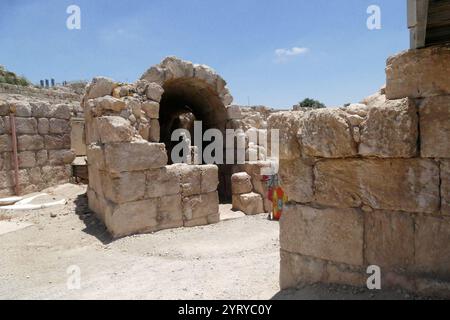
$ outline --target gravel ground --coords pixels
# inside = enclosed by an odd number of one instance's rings
[[[0,299],[7,299],[264,299],[409,299],[413,297],[403,292],[382,292],[376,293],[344,286],[302,286],[297,289],[280,292],[278,283],[279,267],[279,224],[267,220],[266,215],[248,216],[232,213],[229,206],[221,206],[221,213],[225,221],[210,226],[161,231],[157,233],[130,237],[112,241],[102,225],[87,208],[84,186],[66,185],[48,191],[56,197],[63,196],[69,199],[65,206],[31,212],[11,213],[0,213],[0,225],[9,224],[4,230],[9,230],[12,224],[17,230],[2,234],[0,229]],[[80,289],[68,289],[67,282],[72,278],[67,270],[80,270]]]

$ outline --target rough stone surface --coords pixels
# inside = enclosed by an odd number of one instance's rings
[[[441,190],[441,213],[445,215],[449,215],[450,217],[450,160],[443,160],[440,164],[440,168]]]
[[[253,188],[253,186],[251,182],[251,176],[244,172],[240,172],[242,173],[237,173],[232,175],[231,181],[232,185],[232,193],[235,195],[244,194],[252,192]]]
[[[205,165],[200,167],[201,173],[201,194],[210,193],[217,190],[219,183],[219,171],[217,166],[215,165]]]
[[[279,130],[279,145],[278,143],[279,154],[278,159],[289,160],[299,158],[301,154],[300,150],[300,146],[297,137],[297,133],[299,129],[300,122],[301,116],[304,114],[301,112],[279,112],[275,113],[268,117],[267,121],[267,125],[270,130]],[[271,142],[272,138],[272,134],[269,138],[270,149],[269,156],[273,153],[275,149]]]
[[[175,195],[181,193],[181,176],[178,169],[174,166],[167,166],[162,168],[158,169],[151,170],[147,172],[146,181],[146,196],[150,198],[154,198],[161,197],[165,195]]]
[[[115,84],[112,80],[104,77],[96,77],[96,79],[95,77],[89,86],[88,86],[86,94],[87,99],[93,99],[106,96],[112,94],[112,92],[116,85]]]
[[[366,157],[397,158],[409,158],[417,155],[418,133],[418,119],[416,106],[413,100],[407,98],[398,100],[387,100],[383,103],[374,103],[370,105],[365,121],[361,125],[361,134],[359,148],[359,154]]]
[[[117,238],[139,233],[145,233],[153,231],[158,224],[157,220],[158,210],[157,202],[153,200],[145,200],[141,201],[131,202],[115,206],[114,208],[106,207],[101,208],[102,212],[106,212],[105,217],[105,223],[114,237]]]
[[[158,119],[159,117],[159,111],[160,107],[159,103],[151,101],[147,101],[143,103],[141,108],[146,114],[149,118],[154,119]]]
[[[121,117],[115,116],[104,116],[95,119],[98,130],[99,138],[102,143],[127,142],[132,141],[135,132],[129,121]]]
[[[238,210],[243,212],[247,215],[254,215],[264,213],[264,205],[263,200],[260,194],[255,193],[251,193],[243,194],[238,195],[236,194],[232,196],[232,200],[233,210]]]
[[[352,128],[346,118],[346,114],[341,110],[337,109],[321,109],[307,112],[302,118],[300,122],[299,138],[304,154],[309,156],[329,158],[341,158],[357,156],[357,146],[353,138]]]
[[[205,218],[211,215],[217,215],[219,211],[219,200],[218,193],[216,191],[206,194],[196,195],[189,197],[183,198],[183,216],[185,221],[194,220],[201,218]]]
[[[101,176],[102,189],[106,198],[111,201],[118,204],[127,202],[131,202],[143,199],[145,194],[146,176],[145,172],[129,172],[125,173],[121,173],[113,176],[104,172]]]
[[[445,217],[420,216],[416,218],[415,245],[415,265],[418,272],[434,273],[440,278],[445,278],[449,279],[450,275],[450,246],[446,245],[450,242],[450,217]]]
[[[155,83],[149,83],[148,88],[147,86],[146,94],[147,98],[157,102],[160,102],[162,95],[164,91],[162,87]]]
[[[395,267],[406,268],[414,263],[414,221],[412,215],[403,213],[386,211],[373,211],[375,212],[365,214],[365,240],[366,248],[365,250],[366,260],[369,265],[376,265],[382,267],[392,268]]]
[[[368,206],[375,209],[394,210],[413,212],[436,213],[439,209],[439,181],[438,166],[434,161],[418,159],[400,159],[386,160],[366,159],[362,160],[356,159],[348,160],[328,160],[317,163],[315,167],[315,177],[316,201],[321,204],[334,206],[342,208]]]
[[[283,189],[288,197],[289,201],[294,201],[300,203],[308,203],[313,201],[313,166],[308,164],[303,159],[297,159],[293,160],[281,160],[280,163],[279,175]]]
[[[159,168],[167,165],[168,159],[164,144],[149,143],[143,140],[137,140],[127,143],[115,143],[106,145],[105,150],[105,159],[107,168],[112,172],[137,171]],[[88,162],[89,160],[89,154],[88,156]]]
[[[447,76],[450,74],[450,46],[435,47],[406,51],[391,57],[387,61],[386,74],[387,78],[386,89],[386,95],[388,99],[396,99],[408,97],[417,98],[439,95],[446,95],[450,94],[450,77]]]
[[[445,96],[425,98],[419,107],[420,121],[421,156],[427,158],[450,158],[450,95]]]
[[[282,290],[285,289],[295,288],[300,283],[308,283],[312,284],[321,282],[325,280],[326,265],[325,261],[308,257],[293,253],[281,250],[280,275],[280,286]]]
[[[322,259],[353,265],[363,265],[363,244],[364,222],[362,214],[353,209],[319,209],[298,205],[289,205],[283,213],[280,223],[280,239],[281,249],[288,252],[295,253]]]

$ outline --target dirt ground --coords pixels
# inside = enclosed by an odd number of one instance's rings
[[[167,230],[152,234],[135,236],[112,241],[104,227],[88,209],[84,186],[65,185],[47,191],[56,197],[64,196],[68,201],[66,205],[37,211],[13,212],[0,212],[0,299],[226,299],[263,299],[408,299],[415,298],[401,291],[376,293],[344,286],[302,286],[295,290],[280,291],[278,282],[279,272],[279,224],[266,220],[266,215],[250,216],[232,212],[229,205],[221,206],[222,221],[218,224],[202,227]],[[71,278],[70,270],[80,270],[80,289],[69,289],[67,285]]]

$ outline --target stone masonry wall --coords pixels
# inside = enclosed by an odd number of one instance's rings
[[[359,103],[346,108],[275,114],[268,118],[269,128],[281,129],[280,177],[291,201],[281,220],[281,266],[280,281],[282,289],[294,287],[301,282],[311,283],[320,282],[365,286],[369,276],[366,272],[368,265],[378,265],[382,272],[382,288],[399,287],[424,294],[450,296],[450,162],[450,47],[436,47],[405,52],[387,60],[387,88]]]
[[[221,88],[216,94],[224,101],[229,101],[230,97],[223,81],[209,68],[172,58],[167,58],[159,65],[148,70],[136,84],[118,84],[106,78],[95,78],[88,88],[82,104],[84,108],[86,125],[87,159],[89,171],[89,185],[88,192],[89,206],[105,224],[112,235],[116,238],[139,233],[146,233],[170,228],[199,226],[219,222],[219,198],[217,189],[219,182],[218,166],[214,165],[197,165],[177,164],[168,166],[168,154],[164,144],[160,142],[160,128],[159,119],[160,103],[164,90],[162,86],[167,79],[194,77],[194,68],[198,77],[197,81],[204,81],[215,88]]]
[[[70,130],[70,119],[74,113],[73,105],[65,103],[55,103],[22,96],[15,96],[5,95],[0,98],[0,197],[10,196],[15,194],[14,188],[15,184],[14,171],[13,146],[10,123],[10,115],[14,114],[16,118],[16,127],[18,150],[20,193],[25,194],[39,191],[58,184],[68,182],[71,177],[71,164],[74,158],[74,154],[71,149]]]

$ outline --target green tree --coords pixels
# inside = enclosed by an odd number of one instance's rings
[[[301,102],[299,103],[299,107],[302,108],[308,108],[317,109],[326,108],[326,105],[322,103],[321,102],[310,98],[306,98]]]

